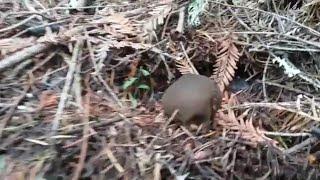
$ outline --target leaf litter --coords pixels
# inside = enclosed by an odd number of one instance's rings
[[[72,1],[71,7],[57,1],[21,1],[13,0],[0,3],[0,179],[140,179],[307,179],[319,179],[319,129],[319,63],[317,58],[320,51],[318,43],[320,34],[317,25],[319,3],[288,1],[273,4],[269,1],[195,1],[191,3],[187,1],[106,1],[96,0],[89,3]],[[224,93],[223,104],[215,118],[214,125],[207,130],[201,126],[183,127],[164,116],[160,100],[161,94],[177,77],[189,73],[197,73],[205,75],[217,81]],[[238,79],[245,80],[250,86],[244,88],[231,84]],[[229,92],[231,85],[233,89],[239,92]]]

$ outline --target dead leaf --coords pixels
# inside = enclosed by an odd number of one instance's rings
[[[40,98],[40,100],[38,108],[41,110],[47,108],[51,108],[55,107],[58,103],[58,98],[56,94],[52,91],[45,91],[41,92],[41,94],[39,100]]]
[[[225,88],[225,87],[229,85],[233,78],[235,73],[235,71],[237,68],[237,62],[239,61],[240,55],[240,54],[237,48],[233,42],[235,38],[232,34],[225,39],[221,40],[221,42],[218,48],[219,49],[218,56],[216,62],[213,66],[214,70],[213,75],[210,77],[213,79],[217,82],[222,92]]]

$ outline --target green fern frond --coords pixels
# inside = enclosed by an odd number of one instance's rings
[[[199,26],[201,24],[200,20],[200,16],[204,10],[207,3],[207,0],[193,0],[190,4],[188,8],[188,25],[195,26]]]

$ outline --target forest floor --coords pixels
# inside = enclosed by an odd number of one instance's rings
[[[0,2],[0,179],[16,180],[27,179],[200,179],[320,179],[319,165],[320,157],[319,130],[320,112],[320,57],[320,28],[319,23],[320,1],[306,0],[290,0],[286,1],[208,0],[111,1],[95,0],[85,4],[81,1],[35,0],[31,1],[5,0]],[[211,78],[217,82],[223,94],[222,104],[215,116],[213,126],[205,130],[202,125],[183,126],[171,121],[172,117],[164,116],[161,97],[166,88],[182,75],[187,73],[200,74]]]

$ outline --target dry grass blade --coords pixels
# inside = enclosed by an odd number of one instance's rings
[[[213,74],[211,78],[215,79],[219,86],[222,91],[226,88],[225,87],[229,85],[229,84],[232,80],[234,75],[237,68],[237,63],[239,59],[240,54],[236,46],[235,46],[233,37],[230,34],[228,37],[221,41],[220,45],[219,46],[219,50],[216,62],[214,65],[214,70]]]

